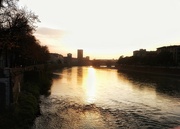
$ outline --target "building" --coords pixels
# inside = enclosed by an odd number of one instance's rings
[[[90,57],[89,56],[85,56],[87,57],[84,59],[89,60],[90,60]]]
[[[146,53],[146,49],[142,49],[134,51],[133,52],[133,56],[142,57],[146,56],[147,52]]]
[[[86,66],[87,66],[91,65],[90,61],[90,57],[88,56],[86,56],[83,60],[84,63],[82,63]]]
[[[72,55],[73,54],[69,53],[68,52],[67,57],[71,59],[72,57]]]
[[[70,53],[67,54],[66,65],[68,66],[72,66],[72,54]]]
[[[82,49],[78,49],[77,52],[78,65],[82,65],[83,63],[83,50]]]
[[[166,46],[157,48],[157,53],[159,53],[165,51],[171,52],[173,56],[173,60],[174,60],[176,64],[180,66],[180,45],[175,45],[173,46]]]
[[[78,59],[82,60],[83,58],[83,50],[81,49],[76,50],[78,51],[77,56]]]

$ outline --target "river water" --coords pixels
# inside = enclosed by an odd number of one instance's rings
[[[173,128],[180,125],[180,79],[176,78],[157,76],[140,75],[136,73],[132,74],[123,73],[119,72],[115,69],[98,68],[88,67],[72,67],[55,72],[50,97],[41,97],[41,115],[37,117],[34,123],[33,129],[106,129],[166,129]]]

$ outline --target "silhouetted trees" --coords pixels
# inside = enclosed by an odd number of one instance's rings
[[[140,56],[136,56],[126,57],[120,56],[120,58],[119,58],[117,63],[119,64],[126,65],[140,65],[155,66],[174,66],[176,65],[174,60],[173,58],[173,54],[171,52],[167,51],[163,51],[159,53],[158,53],[155,55],[150,55]]]
[[[4,0],[1,2],[0,15],[0,54],[1,58],[3,56],[5,60],[5,66],[14,67],[14,66],[25,65],[29,65],[41,63],[45,63],[48,59],[49,53],[47,46],[41,46],[39,41],[34,37],[33,32],[35,31],[36,27],[34,24],[39,21],[38,16],[31,12],[23,8],[21,9],[17,7],[17,0]]]

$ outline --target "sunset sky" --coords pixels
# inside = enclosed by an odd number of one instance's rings
[[[141,48],[145,49],[149,51],[154,50],[158,47],[170,45],[180,45],[180,0],[20,0],[19,3],[20,6],[26,6],[28,9],[33,11],[37,15],[38,15],[41,22],[37,24],[38,28],[35,34],[38,39],[40,40],[42,45],[48,45],[50,52],[55,52],[61,54],[65,56],[69,53],[72,53],[73,57],[76,57],[77,53],[77,49],[84,49],[84,56],[90,56],[90,59],[98,58],[109,59],[116,59],[122,55],[127,56],[131,56],[134,50],[137,50]]]

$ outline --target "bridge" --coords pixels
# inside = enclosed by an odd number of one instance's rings
[[[95,59],[91,61],[92,66],[95,67],[105,67],[109,68],[116,67],[116,64],[117,60],[112,59],[114,60],[108,59]]]

